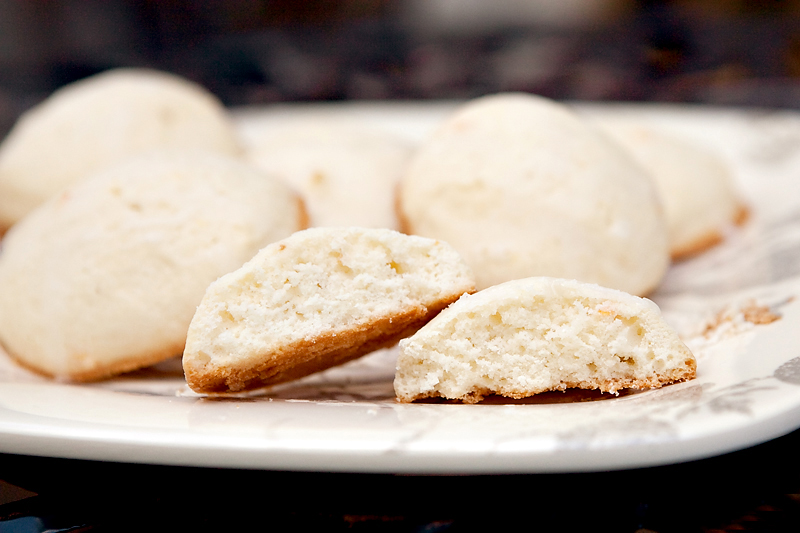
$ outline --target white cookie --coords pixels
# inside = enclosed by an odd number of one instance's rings
[[[633,121],[606,119],[599,121],[599,125],[626,149],[653,176],[663,200],[669,233],[670,252],[673,259],[680,259],[699,253],[722,241],[727,229],[736,224],[741,224],[747,217],[748,211],[741,200],[729,168],[722,159],[707,148],[695,145],[679,137]]]
[[[651,178],[621,148],[562,104],[528,94],[504,94],[480,98],[465,105],[443,124],[417,151],[399,187],[399,204],[405,231],[446,241],[456,248],[475,272],[479,289],[514,279],[540,275],[578,279],[642,295],[656,288],[669,264],[667,231],[661,203]]]
[[[222,277],[209,287],[192,321],[183,358],[184,370],[188,384],[194,391],[206,393],[242,391],[288,381],[347,361],[393,343],[415,331],[463,293],[474,291],[474,280],[470,271],[459,255],[445,243],[388,230],[351,227],[347,228],[314,228],[300,232],[266,247],[240,269]]]
[[[695,377],[696,364],[694,356],[662,318],[659,308],[651,301],[618,291],[572,280],[536,277],[507,282],[459,299],[411,337],[401,341],[394,387],[399,400],[405,402],[430,397],[441,397],[474,403],[491,393],[519,399],[542,392],[570,388],[596,389],[614,393],[623,388],[650,388]]]
[[[237,159],[200,153],[145,155],[112,167],[69,188],[30,213],[6,234],[0,259],[0,341],[11,356],[24,365],[48,376],[80,381],[99,379],[152,364],[182,353],[189,323],[209,283],[240,266],[261,248],[305,226],[300,198],[284,183],[264,175]]]
[[[153,149],[194,149],[227,155],[239,154],[241,150],[232,121],[219,101],[203,88],[176,76],[161,72],[137,69],[121,69],[100,74],[63,87],[21,117],[0,146],[0,231],[10,226],[34,208],[67,186],[110,164]]]
[[[249,145],[246,150],[247,157],[254,165],[286,181],[302,194],[308,211],[310,226],[354,226],[399,229],[395,207],[395,189],[411,154],[411,146],[404,140],[380,131],[351,124],[346,125],[324,124],[310,120],[277,128]]]

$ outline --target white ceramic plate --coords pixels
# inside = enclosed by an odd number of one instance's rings
[[[217,399],[200,397],[187,389],[176,361],[100,384],[76,385],[51,382],[18,368],[0,352],[0,452],[141,463],[290,470],[412,473],[517,473],[593,471],[659,465],[712,456],[765,441],[800,428],[800,298],[800,207],[800,119],[795,114],[645,105],[641,106],[578,106],[585,114],[624,113],[707,144],[728,160],[754,213],[748,225],[732,231],[723,245],[672,268],[658,293],[652,296],[698,357],[698,379],[655,390],[612,396],[581,392],[549,393],[530,401],[468,405],[442,403],[396,404],[392,388],[394,351],[387,350],[256,397]],[[245,140],[297,116],[314,119],[362,121],[419,142],[454,105],[393,104],[389,105],[341,104],[238,111],[237,116]],[[747,310],[761,306],[782,317],[768,324],[755,324]]]

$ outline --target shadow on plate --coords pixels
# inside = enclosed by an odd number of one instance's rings
[[[616,395],[609,393],[604,393],[598,390],[572,389],[568,389],[565,391],[555,391],[540,393],[530,397],[519,399],[515,399],[497,395],[491,395],[484,398],[478,405],[504,405],[527,404],[547,404],[572,403],[602,401],[612,400],[642,392],[637,390],[627,389],[622,390]],[[457,400],[449,400],[441,398],[430,398],[416,401],[415,403],[432,404],[459,404],[463,402]]]

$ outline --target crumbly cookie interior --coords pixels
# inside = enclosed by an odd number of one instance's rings
[[[668,328],[636,314],[612,301],[586,297],[557,298],[537,296],[522,305],[517,301],[503,301],[493,305],[478,306],[436,322],[436,330],[424,331],[402,342],[395,387],[400,401],[438,396],[470,402],[480,401],[486,394],[498,394],[514,398],[520,398],[546,391],[570,388],[598,389],[613,393],[628,387],[647,388],[694,376],[695,362],[691,354]]]
[[[199,391],[241,390],[283,381],[304,374],[341,363],[414,332],[444,307],[465,292],[475,290],[471,273],[453,248],[430,239],[408,236],[390,230],[340,229],[314,228],[269,246],[241,269],[222,278],[210,287],[192,322],[184,355],[184,365],[190,386]]]

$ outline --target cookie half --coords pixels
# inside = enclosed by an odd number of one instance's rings
[[[192,321],[183,358],[186,379],[191,389],[203,393],[232,392],[258,388],[294,379],[353,359],[379,348],[391,345],[420,328],[442,309],[465,293],[474,291],[474,280],[471,271],[452,247],[440,241],[402,234],[393,230],[348,227],[308,229],[266,247],[240,269],[220,278],[209,287]]]
[[[652,388],[695,377],[696,364],[694,356],[662,318],[659,308],[652,301],[595,285],[557,278],[536,277],[507,282],[459,299],[411,337],[401,341],[394,387],[399,400],[405,403],[433,396],[473,403],[490,394],[522,399],[541,392],[571,388],[594,389],[614,393],[624,388]]]

